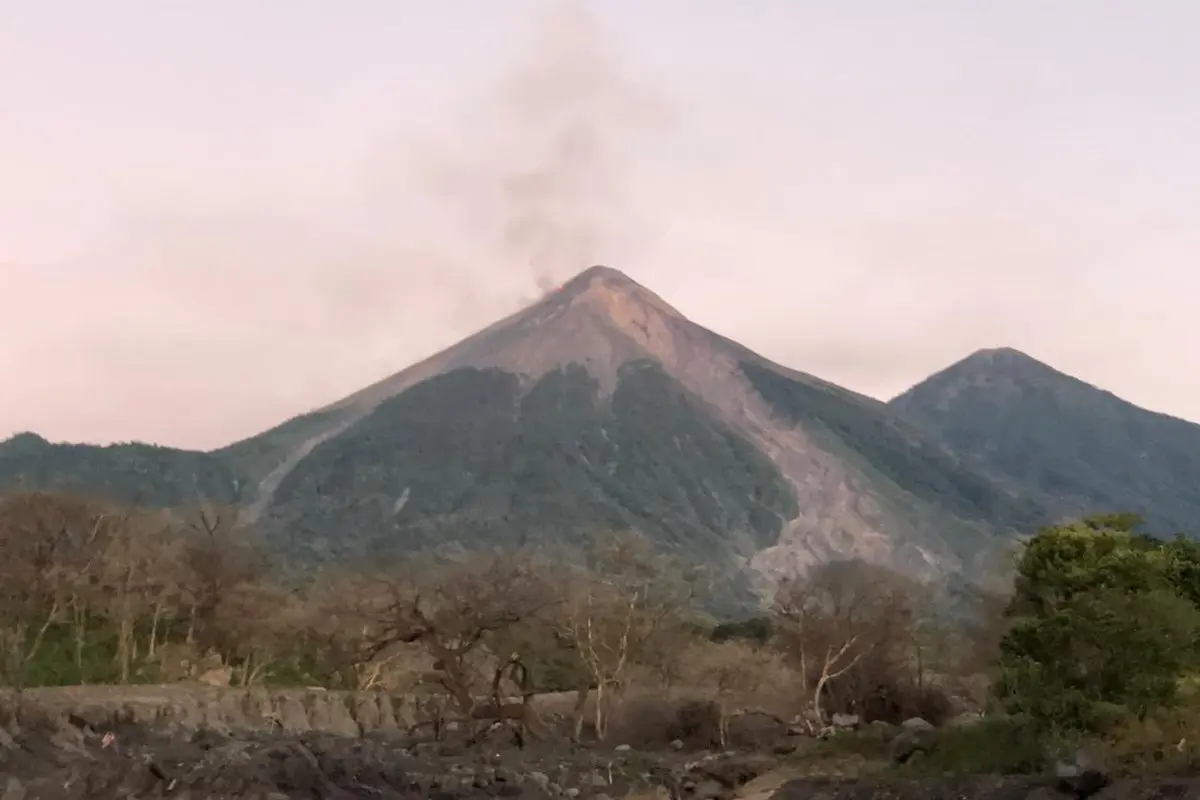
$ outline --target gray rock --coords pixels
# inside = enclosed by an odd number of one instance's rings
[[[722,797],[725,793],[725,789],[719,781],[709,779],[701,782],[695,786],[694,793],[697,797],[713,799]]]
[[[884,721],[876,720],[867,724],[864,729],[865,733],[872,739],[880,741],[889,741],[893,739],[900,729],[896,726]]]
[[[832,727],[841,729],[852,728],[857,728],[860,723],[860,719],[858,715],[854,714],[844,714],[834,713],[831,719]]]
[[[364,734],[380,729],[382,725],[382,720],[378,700],[375,696],[368,694],[359,694],[353,700],[354,706],[353,717]]]
[[[291,695],[280,695],[277,699],[275,707],[272,709],[281,729],[290,733],[303,733],[311,730],[307,711],[299,698]]]
[[[18,778],[10,776],[7,780],[2,794],[0,794],[0,800],[25,800],[28,794],[25,786]]]
[[[981,714],[974,712],[965,712],[956,716],[945,723],[945,727],[952,728],[968,727],[979,724],[983,719]]]
[[[620,752],[627,752],[632,749],[630,745],[626,744],[622,744],[615,747],[615,751]]]
[[[1053,768],[1057,779],[1059,791],[1074,795],[1078,798],[1087,798],[1109,785],[1111,778],[1106,768],[1090,753],[1084,750],[1078,750],[1071,758],[1058,760]]]
[[[595,787],[605,787],[609,785],[609,781],[604,775],[597,771],[593,771],[588,778],[588,785]]]
[[[548,789],[551,782],[549,776],[542,772],[538,771],[529,773],[529,780],[540,789],[544,791]]]
[[[732,717],[727,723],[727,744],[730,748],[760,751],[767,751],[777,743],[791,735],[789,724],[777,716],[759,711],[750,711]]]
[[[305,703],[310,710],[309,717],[309,723],[312,729],[349,737],[361,736],[362,730],[351,714],[348,705],[338,697],[330,697],[318,695],[311,695],[305,698]]]
[[[901,731],[893,740],[891,746],[891,754],[894,761],[898,763],[907,763],[915,754],[927,752],[935,743],[937,736],[937,732],[932,725],[922,720],[914,719],[906,721]]]

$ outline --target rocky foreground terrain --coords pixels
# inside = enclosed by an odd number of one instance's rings
[[[329,709],[366,709],[366,696],[330,693],[275,693],[164,687],[118,690],[98,687],[31,691],[18,702],[10,695],[0,703],[0,800],[53,800],[73,798],[437,798],[686,798],[776,800],[1025,800],[1082,797],[1110,800],[1200,797],[1200,780],[1096,780],[1097,775],[1066,780],[1055,776],[994,777],[908,776],[856,754],[832,757],[822,743],[764,715],[747,715],[731,727],[730,750],[720,752],[677,739],[665,745],[615,743],[605,746],[574,746],[559,738],[519,746],[502,730],[472,744],[454,730],[435,741],[400,728],[394,713],[390,724],[375,710],[356,717]],[[271,709],[289,705],[295,713],[284,719]]]

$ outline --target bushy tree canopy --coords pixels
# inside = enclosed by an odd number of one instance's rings
[[[1008,611],[1012,625],[1001,645],[1000,675],[995,692],[1008,711],[1027,714],[1045,724],[1079,728],[1096,727],[1108,711],[1130,712],[1140,717],[1176,701],[1181,681],[1200,664],[1200,546],[1186,539],[1158,540],[1135,533],[1138,518],[1128,515],[1109,515],[1044,529],[1027,544],[1019,564],[1014,594]]]

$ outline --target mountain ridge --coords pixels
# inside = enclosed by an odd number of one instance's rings
[[[932,375],[889,401],[892,410],[976,469],[1030,497],[1060,516],[1119,511],[1136,513],[1146,519],[1149,531],[1161,534],[1200,531],[1200,425],[1172,415],[1146,409],[1013,348],[980,350]]]

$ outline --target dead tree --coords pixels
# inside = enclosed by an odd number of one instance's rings
[[[516,670],[522,662],[510,653],[499,654],[501,662],[492,672],[489,686],[480,672],[478,661],[491,652],[499,635],[530,617],[551,602],[527,556],[519,555],[481,555],[446,564],[409,565],[372,578],[363,585],[367,590],[357,600],[353,618],[360,636],[356,662],[369,663],[398,644],[417,644],[433,661],[433,668],[425,679],[444,695],[463,722],[475,732],[480,721],[513,720],[523,736],[529,733],[528,694],[516,701],[506,701],[501,690],[506,680],[515,677],[518,688],[524,683]]]
[[[907,600],[910,586],[888,570],[855,561],[845,561],[821,565],[806,576],[783,582],[776,595],[774,609],[777,622],[777,644],[801,674],[801,680],[811,693],[810,710],[814,724],[824,726],[826,722],[823,700],[831,684],[844,676],[874,654],[898,642],[907,647],[911,639],[911,622]]]
[[[598,540],[589,558],[589,569],[571,575],[564,590],[565,597],[562,633],[571,643],[588,676],[588,685],[579,689],[573,735],[578,740],[582,733],[584,709],[588,693],[595,693],[593,721],[596,738],[602,740],[607,736],[609,711],[615,694],[625,683],[627,670],[690,604],[697,589],[698,575],[673,559],[654,552],[645,538],[629,534]]]

